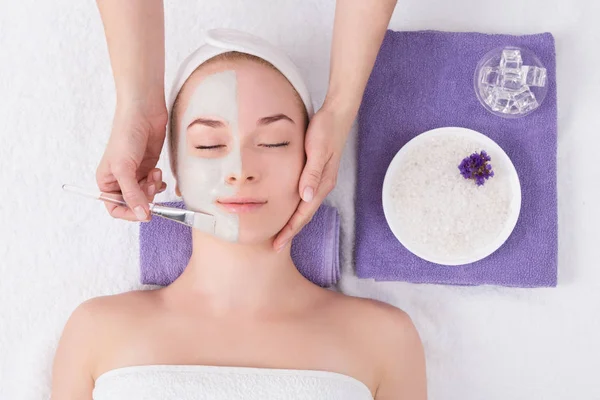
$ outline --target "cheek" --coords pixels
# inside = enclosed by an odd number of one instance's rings
[[[298,188],[299,179],[305,164],[305,158],[303,144],[298,148],[271,155],[266,163],[261,163],[262,179],[256,189],[261,193],[268,194],[269,206],[259,213],[240,217],[240,240],[250,242],[260,241],[277,234],[283,228],[297,208],[300,198]]]
[[[189,192],[195,192],[199,190],[205,196],[210,195],[216,188],[218,186],[222,162],[221,160],[211,160],[195,158],[188,156],[181,164],[180,179],[182,188]]]
[[[281,155],[281,159],[269,167],[270,175],[269,181],[272,188],[271,193],[296,200],[299,199],[298,188],[299,179],[305,164],[305,157],[302,149],[298,151],[291,151]]]

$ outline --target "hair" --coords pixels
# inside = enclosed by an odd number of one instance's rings
[[[243,60],[251,61],[267,67],[275,71],[285,78],[279,69],[269,62],[259,57],[246,53],[234,51],[223,53],[209,59],[197,67],[190,75],[191,76],[202,68],[221,61],[232,62]],[[177,147],[178,131],[176,122],[178,115],[178,111],[180,99],[180,95],[187,83],[187,79],[179,91],[172,106],[168,121],[169,127],[170,162],[173,175],[177,178],[176,161],[177,153],[178,145]],[[308,127],[309,117],[303,101],[296,89],[292,86],[296,99],[303,112],[305,127]]]

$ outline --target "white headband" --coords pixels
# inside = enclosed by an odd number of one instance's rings
[[[173,105],[179,92],[189,77],[201,64],[218,55],[234,51],[249,54],[260,58],[270,63],[285,76],[299,95],[305,106],[309,119],[313,116],[314,110],[310,94],[297,68],[288,56],[284,52],[263,39],[253,35],[232,29],[212,29],[206,33],[206,43],[189,55],[181,64],[176,75],[169,95],[167,104],[169,115],[167,127],[167,135],[169,131]]]
[[[207,32],[206,43],[189,55],[182,63],[177,73],[170,93],[168,105],[170,110],[178,94],[185,82],[198,66],[218,55],[233,51],[249,54],[263,59],[271,64],[281,72],[288,80],[301,97],[310,119],[314,112],[310,94],[297,68],[288,56],[284,52],[260,37],[232,29],[212,29]]]

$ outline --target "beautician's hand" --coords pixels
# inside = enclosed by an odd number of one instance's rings
[[[102,17],[116,89],[117,105],[109,142],[96,173],[97,184],[101,191],[122,193],[130,208],[107,205],[108,212],[114,217],[129,220],[147,220],[149,216],[148,203],[142,184],[154,184],[156,192],[165,187],[160,176],[155,179],[144,180],[156,165],[165,139],[165,130],[167,119],[164,90],[164,13],[162,0],[97,0],[98,8]]]
[[[160,107],[153,111],[140,106],[131,106],[124,109],[117,109],[109,142],[96,172],[96,178],[99,189],[104,192],[121,193],[130,208],[109,203],[105,203],[107,209],[112,217],[133,221],[144,221],[149,219],[148,203],[154,195],[166,190],[166,183],[162,182],[162,173],[159,169],[155,169],[165,138],[165,129],[167,117],[167,110]]]
[[[373,2],[367,2],[363,0],[337,0],[336,4],[331,56],[331,66],[328,92],[323,108],[313,116],[307,132],[305,143],[307,162],[299,183],[300,195],[303,199],[288,223],[277,236],[273,245],[276,250],[281,250],[310,220],[323,200],[336,184],[338,169],[343,149],[347,136],[357,112],[370,74],[397,0],[380,0]]]
[[[289,241],[310,221],[324,199],[336,185],[340,161],[345,143],[354,118],[353,114],[343,113],[324,105],[312,118],[307,131],[305,141],[305,149],[307,156],[307,161],[299,182],[299,190],[303,199],[287,224],[281,231],[274,242],[274,247],[277,251],[286,246]]]

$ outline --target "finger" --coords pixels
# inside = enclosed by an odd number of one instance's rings
[[[273,244],[274,249],[279,251],[288,244],[291,240],[310,220],[318,208],[317,200],[309,203],[301,201],[295,212],[284,228],[280,231]]]
[[[114,168],[113,172],[118,182],[124,199],[139,221],[147,220],[149,214],[148,203],[146,197],[139,184],[136,178],[136,166],[132,163],[120,163]]]
[[[147,197],[148,202],[153,202],[156,195],[162,192],[166,189],[167,184],[164,182],[162,182],[162,172],[159,168],[155,168],[149,172],[145,183],[140,182],[140,185]]]
[[[160,169],[156,169],[149,172],[146,185],[143,188],[144,193],[146,193],[149,202],[153,202],[156,195],[165,191],[167,186],[166,182],[162,182],[162,174]]]
[[[148,176],[148,181],[144,184],[140,185],[145,193],[146,193],[147,199],[149,203],[153,203],[156,195],[162,192],[166,189],[166,182],[160,182],[160,187],[158,187],[158,183],[153,180],[158,176],[160,179],[160,175],[152,173],[156,171],[151,171]],[[149,217],[146,222],[152,221],[152,214],[150,213]]]
[[[150,173],[152,176],[152,181],[157,185],[155,186],[160,187],[162,182],[162,171],[158,168],[154,168]]]
[[[319,188],[325,166],[329,160],[326,152],[318,147],[312,150],[308,147],[307,151],[307,161],[299,181],[299,193],[304,202],[311,202]]]
[[[148,177],[142,179],[139,183],[142,190],[145,194],[149,202],[153,201],[156,194],[164,192],[166,190],[167,186],[166,182],[162,182],[162,172],[159,168],[155,168],[148,173]],[[116,218],[132,221],[139,221],[139,220],[130,208],[112,203],[104,202],[105,206],[110,215]],[[104,192],[109,193],[119,192],[118,182],[115,180],[114,185],[107,186],[112,190],[103,190]],[[151,183],[155,185],[154,193],[151,195],[147,192]],[[156,191],[156,186],[158,188],[157,175],[160,182],[160,188]]]
[[[142,183],[140,186],[145,194],[148,202],[152,202],[154,197],[157,193],[157,188],[155,183],[150,180],[150,177],[146,183],[142,185]]]
[[[146,195],[148,200],[151,201],[151,198],[156,194],[162,183],[160,169],[156,168],[152,168],[148,173],[146,179],[146,184],[143,186],[140,181],[140,186]]]
[[[309,202],[301,201],[297,209],[283,229],[279,233],[274,241],[273,246],[276,250],[280,250],[288,244],[294,236],[298,234],[302,229],[312,218],[325,198],[333,188],[337,179],[337,165],[334,160],[326,165],[321,183],[313,201]]]
[[[153,196],[164,191],[166,188],[166,183],[162,181],[162,172],[159,168],[155,168],[148,172],[148,185],[154,184],[154,191],[152,195]]]
[[[159,168],[155,168],[148,173],[148,178],[149,184],[151,183],[155,185],[155,188],[154,195],[161,193],[165,191],[167,186],[166,182],[162,182],[162,172]]]
[[[333,155],[328,161],[325,166],[322,174],[317,193],[320,200],[319,205],[335,187],[337,182],[337,176],[339,169],[340,160],[338,156]]]
[[[139,220],[137,217],[129,207],[115,204],[114,203],[104,202],[105,207],[111,216],[115,218],[134,222]]]
[[[300,201],[300,202],[296,210],[284,228],[279,233],[274,241],[273,246],[278,252],[287,245],[302,229],[312,218],[320,206],[322,202],[328,193],[325,189],[323,185],[320,185],[322,189],[318,190],[314,198],[311,202]]]
[[[100,191],[108,193],[115,192],[121,192],[117,181],[111,171],[108,162],[106,162],[104,157],[103,157],[96,171],[96,179],[97,185]]]
[[[112,217],[129,221],[139,221],[139,220],[133,211],[129,207],[115,204],[108,202],[103,202],[107,210]],[[149,185],[149,181],[145,178],[139,182],[140,187],[145,194]]]

